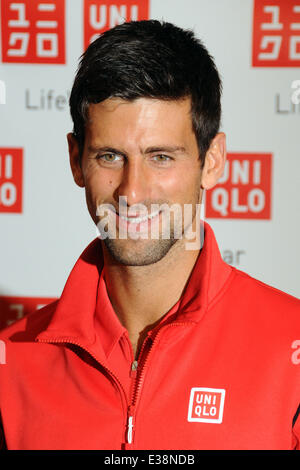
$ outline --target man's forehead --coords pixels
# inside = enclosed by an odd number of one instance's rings
[[[103,148],[114,149],[124,153],[136,152],[139,147],[140,153],[147,154],[155,151],[168,152],[184,155],[195,151],[197,147],[190,110],[191,103],[189,97],[181,100],[163,100],[148,98],[139,98],[131,101],[118,98],[111,98],[99,103],[90,105],[90,114],[86,126],[86,143],[91,153],[98,151],[102,152]]]

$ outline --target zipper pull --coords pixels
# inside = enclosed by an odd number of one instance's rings
[[[133,436],[133,416],[128,416],[127,427],[127,442],[128,444],[132,444]]]
[[[135,379],[137,374],[137,371],[138,363],[135,359],[131,364],[130,373],[130,377],[133,379]],[[132,382],[132,388],[134,383],[135,382]]]

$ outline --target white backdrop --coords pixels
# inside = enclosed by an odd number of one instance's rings
[[[293,81],[300,80],[300,0],[162,0],[138,1],[58,0],[1,0],[0,121],[0,327],[27,313],[31,309],[60,295],[68,275],[80,253],[97,234],[86,208],[84,190],[77,187],[73,181],[69,166],[66,135],[72,128],[68,105],[68,97],[80,55],[84,49],[84,31],[88,29],[92,18],[91,7],[96,8],[99,24],[106,5],[112,5],[115,15],[139,16],[144,8],[149,17],[173,22],[181,27],[193,29],[214,57],[223,81],[223,106],[222,129],[227,135],[227,149],[236,171],[232,173],[227,182],[219,186],[219,196],[206,193],[206,219],[214,229],[224,260],[260,280],[300,298],[299,271],[300,258],[299,241],[300,161],[299,138],[300,121],[299,88],[292,88]],[[226,201],[229,196],[226,216],[215,210]],[[23,157],[22,175],[17,176],[21,153]],[[48,38],[39,34],[57,34],[55,42]],[[28,33],[28,42],[15,34]],[[53,26],[40,23],[39,30],[37,21],[51,21]],[[263,154],[268,154],[268,166],[264,166]],[[259,162],[254,179],[253,161]],[[65,17],[57,15],[65,5]],[[41,3],[48,5],[48,11],[40,7]],[[246,199],[254,188],[253,199]],[[251,170],[247,177],[247,164]]]

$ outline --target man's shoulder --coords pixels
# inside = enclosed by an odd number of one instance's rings
[[[49,304],[33,312],[26,315],[21,319],[16,321],[7,327],[0,331],[0,339],[3,340],[15,342],[21,342],[34,341],[35,337],[41,332],[46,329],[48,325],[51,320],[57,306],[58,300],[55,300]]]
[[[240,293],[240,297],[246,302],[260,306],[263,308],[273,308],[274,313],[277,311],[281,311],[294,313],[299,316],[300,321],[300,300],[296,297],[258,279],[253,277],[249,274],[238,269],[234,268],[236,274],[235,279],[235,287]]]

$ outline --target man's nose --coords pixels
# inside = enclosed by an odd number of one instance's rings
[[[127,161],[122,173],[121,180],[117,190],[117,197],[123,196],[127,198],[127,202],[128,208],[134,204],[142,203],[150,197],[151,185],[151,178],[147,169],[142,161],[136,161]]]

